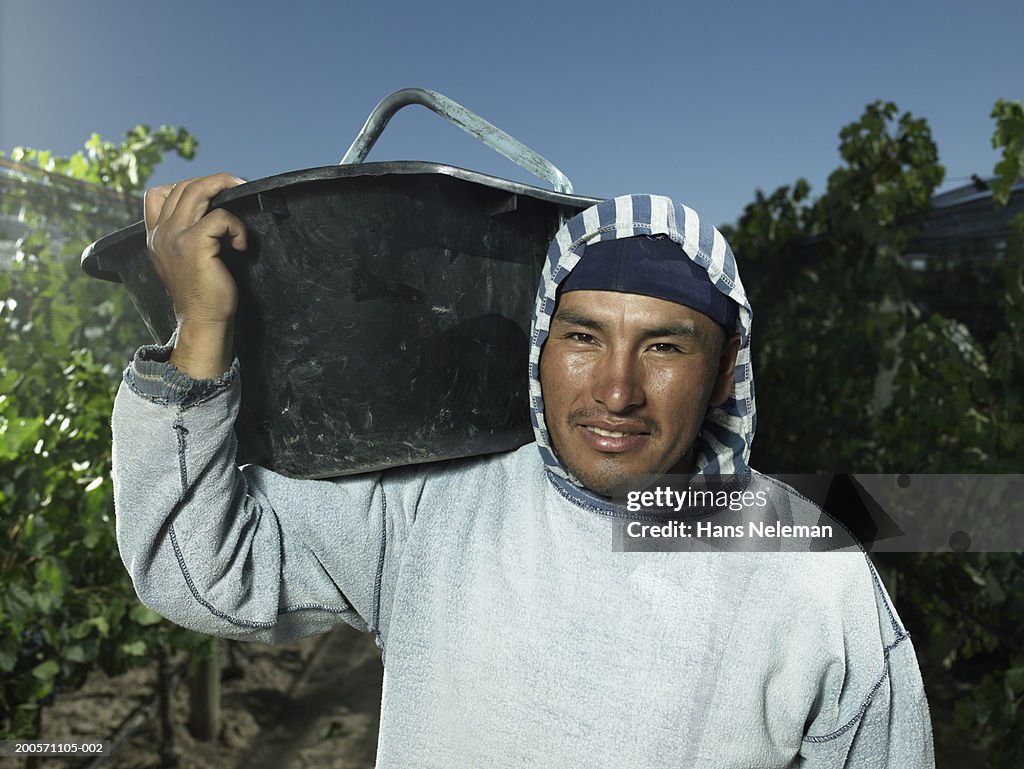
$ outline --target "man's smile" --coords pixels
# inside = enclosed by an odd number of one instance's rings
[[[634,449],[646,442],[650,437],[652,431],[648,425],[637,422],[624,423],[609,421],[598,421],[588,420],[584,422],[577,422],[576,426],[581,428],[580,433],[586,443],[591,449],[604,453],[620,453]]]
[[[628,433],[609,430],[594,426],[583,426],[601,436],[616,438],[624,437]]]

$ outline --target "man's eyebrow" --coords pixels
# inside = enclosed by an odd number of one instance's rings
[[[579,326],[599,331],[603,331],[606,326],[597,320],[570,310],[558,310],[552,320],[552,322],[564,323],[568,325]]]
[[[644,339],[660,337],[680,337],[698,340],[703,339],[703,333],[696,325],[688,321],[680,321],[665,325],[644,329],[640,333],[640,338]],[[604,331],[606,327],[602,322],[590,317],[571,310],[559,310],[551,321],[600,331]]]
[[[680,337],[696,339],[703,339],[703,332],[694,324],[686,321],[682,321],[677,323],[672,323],[664,326],[645,329],[641,333],[641,338],[645,339],[655,337]]]

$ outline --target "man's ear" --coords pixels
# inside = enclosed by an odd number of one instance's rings
[[[716,379],[709,402],[709,406],[719,406],[726,401],[732,392],[734,383],[736,357],[740,346],[740,338],[737,333],[726,339],[719,356]]]

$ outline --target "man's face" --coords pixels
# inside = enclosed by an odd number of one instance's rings
[[[710,404],[719,405],[731,394],[738,336],[723,342],[722,328],[700,312],[676,303],[642,295],[605,291],[569,291],[560,298],[540,360],[540,375],[547,427],[554,448],[562,462],[588,489],[610,497],[625,490],[627,479],[640,475],[689,472],[693,466],[692,445]]]

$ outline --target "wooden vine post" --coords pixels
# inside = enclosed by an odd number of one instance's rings
[[[221,711],[220,640],[211,638],[207,651],[203,656],[194,675],[190,678],[189,685],[190,699],[189,730],[193,737],[204,741],[214,739],[219,735],[221,724]]]

